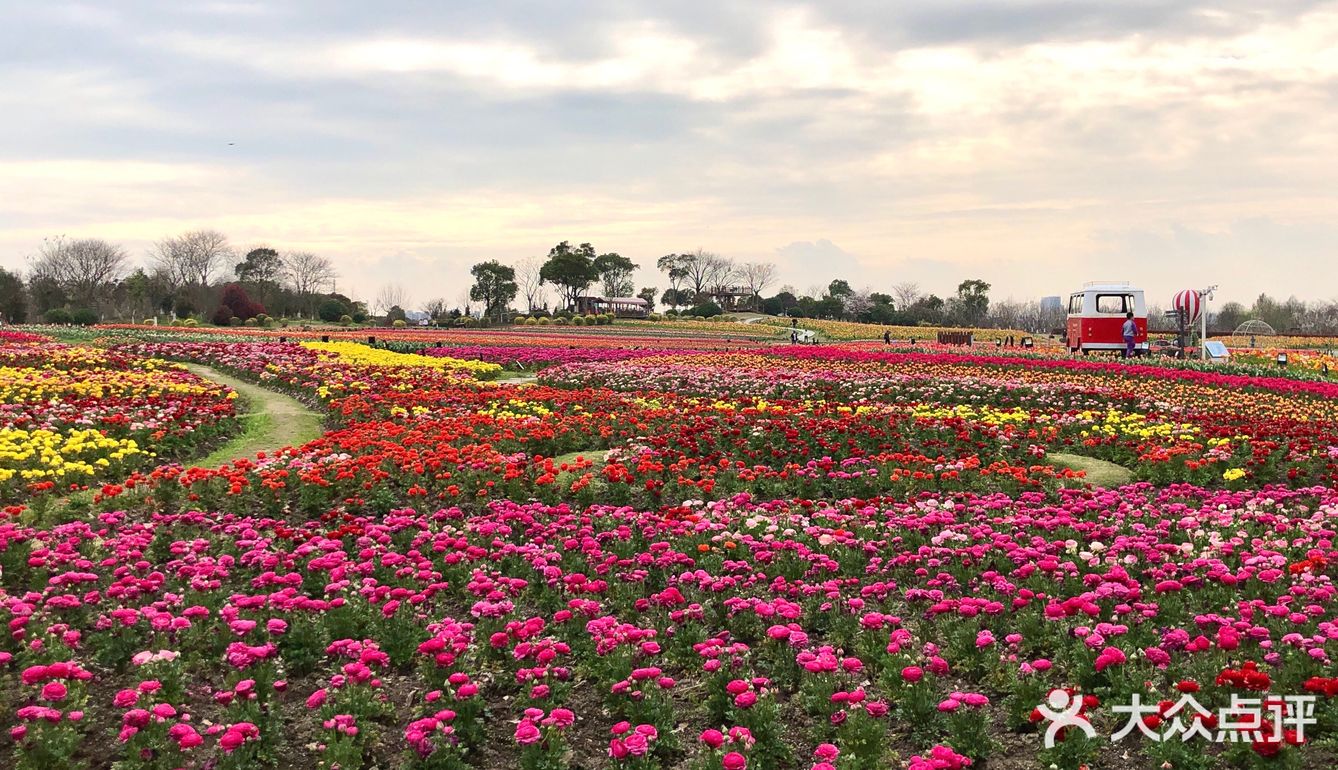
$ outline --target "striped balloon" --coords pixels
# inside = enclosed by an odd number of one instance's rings
[[[1182,290],[1175,295],[1173,301],[1173,308],[1184,312],[1190,324],[1198,320],[1203,309],[1201,297],[1198,291],[1192,290]]]

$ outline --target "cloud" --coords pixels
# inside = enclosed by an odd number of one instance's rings
[[[942,295],[967,276],[990,280],[999,296],[1055,295],[1115,265],[1153,287],[1213,273],[1228,294],[1256,289],[1323,297],[1333,276],[1338,163],[1338,3],[1288,0],[1263,5],[1237,0],[997,0],[770,4],[761,2],[419,3],[386,8],[341,1],[172,3],[167,0],[129,0],[109,6],[9,3],[0,41],[0,168],[0,263],[17,266],[45,235],[66,232],[116,238],[136,250],[165,235],[205,224],[226,229],[238,243],[262,240],[329,253],[350,285],[377,287],[386,273],[403,272],[415,295],[452,297],[473,261],[541,255],[558,240],[591,241],[641,262],[638,285],[664,285],[650,266],[660,254],[700,246],[744,260],[775,259],[782,283],[823,285],[838,275],[857,285],[913,280]]]

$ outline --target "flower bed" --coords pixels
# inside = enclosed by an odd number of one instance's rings
[[[155,460],[190,457],[236,427],[233,392],[162,361],[92,349],[52,344],[0,345],[0,499],[11,501],[35,492],[65,492],[107,478],[119,478]]]
[[[167,465],[102,491],[97,517],[48,527],[13,518],[0,524],[0,601],[11,633],[0,640],[0,712],[7,715],[16,764],[46,766],[191,767],[854,768],[1319,766],[1338,731],[1333,523],[1338,517],[1338,388],[1326,383],[1090,361],[788,347],[765,352],[667,352],[614,362],[595,354],[544,371],[536,385],[486,383],[450,361],[292,342],[130,344],[108,354],[199,360],[320,402],[336,427],[312,443],[212,471]],[[1304,732],[1236,730],[1215,717],[1233,697],[1313,695],[1316,719]],[[1143,480],[1118,489],[1094,488],[1046,460],[1059,450],[1123,461]],[[1137,720],[1150,732],[1195,726],[1211,739],[1110,742],[1135,694],[1151,709]],[[1052,747],[1041,708],[1055,692],[1080,709]],[[1177,710],[1190,694],[1209,717]]]

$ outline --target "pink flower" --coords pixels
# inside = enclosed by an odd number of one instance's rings
[[[723,770],[744,770],[747,766],[747,760],[745,756],[738,752],[728,752],[722,759],[722,766]]]
[[[908,666],[902,669],[901,674],[903,681],[910,683],[915,683],[921,681],[924,675],[924,670],[917,666]]]
[[[633,756],[639,757],[645,755],[649,748],[649,742],[646,736],[637,732],[632,732],[625,737],[623,741],[629,753]]]
[[[813,756],[817,760],[829,762],[834,761],[840,754],[839,750],[835,745],[828,743],[822,743],[815,748]]]
[[[62,701],[68,694],[67,687],[62,683],[58,681],[50,681],[42,688],[41,695],[41,699],[54,703]]]
[[[528,720],[522,720],[517,726],[515,730],[515,739],[518,744],[523,745],[530,745],[536,743],[541,739],[542,735],[537,726],[532,722]]]
[[[323,688],[317,690],[311,694],[305,702],[306,708],[310,709],[314,709],[318,708],[325,703],[327,696],[327,691]]]
[[[706,729],[700,736],[700,741],[713,749],[718,749],[725,743],[725,736],[719,730],[711,729]]]

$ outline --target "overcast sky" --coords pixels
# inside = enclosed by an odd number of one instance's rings
[[[741,260],[774,260],[784,282],[802,291],[836,277],[877,289],[906,279],[944,295],[965,277],[990,281],[996,298],[1060,294],[1093,279],[1133,280],[1163,305],[1181,287],[1221,284],[1220,298],[1248,300],[1261,291],[1310,299],[1338,299],[1338,3],[1307,0],[872,0],[784,4],[759,0],[560,2],[208,2],[129,0],[84,5],[47,0],[0,0],[0,264],[18,268],[48,234],[107,238],[124,244],[138,260],[157,238],[198,227],[220,228],[237,244],[312,249],[335,259],[345,293],[368,299],[387,281],[403,284],[416,304],[438,295],[457,303],[474,261],[542,255],[558,240],[585,241],[643,264],[637,286],[666,285],[652,265],[661,254],[702,247]]]

